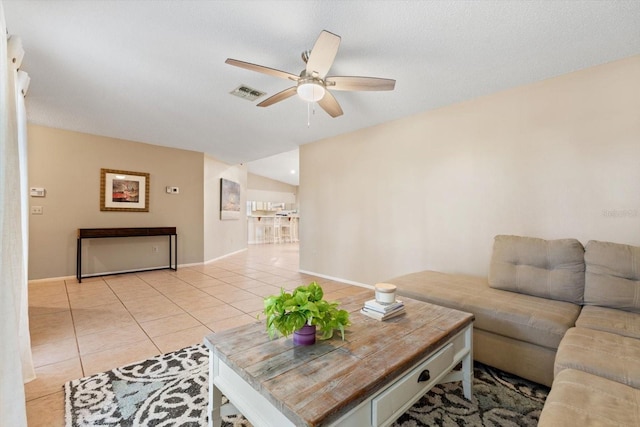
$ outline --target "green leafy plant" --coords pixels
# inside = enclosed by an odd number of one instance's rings
[[[282,289],[280,294],[265,298],[263,312],[266,316],[266,327],[270,337],[273,338],[278,332],[286,337],[306,324],[313,325],[322,333],[321,339],[328,339],[332,337],[335,329],[340,330],[343,341],[345,328],[350,325],[349,314],[346,310],[338,309],[339,302],[329,302],[323,299],[323,290],[315,281],[306,286],[299,286],[291,294]]]

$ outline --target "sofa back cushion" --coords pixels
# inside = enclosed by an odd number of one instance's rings
[[[586,247],[585,256],[586,270],[584,304],[589,305],[594,305],[624,310],[640,314],[640,247],[599,241],[589,241]]]
[[[584,293],[585,270],[584,257],[584,248],[578,240],[572,239],[547,240],[536,238],[516,236],[499,235],[495,238],[488,280],[491,287],[550,299],[582,304]]]

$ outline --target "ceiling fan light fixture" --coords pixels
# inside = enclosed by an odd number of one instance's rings
[[[294,74],[264,66],[229,58],[224,62],[230,65],[295,82],[296,84],[271,96],[256,105],[260,107],[267,107],[296,95],[301,99],[307,102],[308,122],[311,115],[315,110],[314,102],[323,110],[333,118],[341,116],[343,112],[337,100],[332,94],[333,90],[342,91],[380,91],[393,90],[395,86],[395,80],[372,77],[354,76],[331,76],[327,77],[336,56],[341,40],[340,36],[323,30],[310,51],[302,52],[302,58],[306,65],[299,75]]]
[[[300,83],[297,87],[297,93],[299,97],[305,101],[310,102],[316,102],[320,100],[324,97],[325,93],[325,88],[320,84],[316,82],[310,81]]]

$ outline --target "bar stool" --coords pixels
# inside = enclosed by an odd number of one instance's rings
[[[291,218],[290,216],[291,226],[291,241],[294,242],[298,242],[299,240],[298,236],[299,224],[299,217],[297,216],[292,216]]]
[[[290,244],[292,241],[292,226],[291,217],[282,217],[279,224],[280,230],[279,229],[280,237],[281,241],[287,243],[287,239]]]
[[[276,216],[272,218],[273,223],[272,232],[272,242],[275,243],[280,243],[282,240],[282,217],[278,216]]]
[[[263,217],[264,225],[264,229],[265,243],[273,243],[277,240],[275,235],[276,231],[275,217]]]
[[[273,236],[273,225],[272,218],[268,217],[264,217],[258,216],[254,222],[254,239],[256,243],[271,243]]]

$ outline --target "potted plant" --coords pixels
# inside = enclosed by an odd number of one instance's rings
[[[270,337],[273,338],[278,332],[286,337],[293,333],[295,344],[307,345],[315,343],[315,328],[322,332],[321,339],[328,339],[332,337],[335,329],[340,330],[341,336],[344,341],[345,326],[350,325],[348,312],[338,308],[339,302],[329,302],[323,299],[323,290],[315,281],[306,286],[299,286],[291,294],[282,289],[280,294],[265,298],[263,312],[266,316],[266,327]]]

